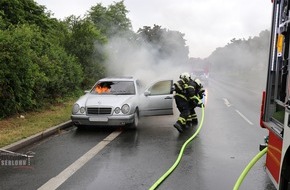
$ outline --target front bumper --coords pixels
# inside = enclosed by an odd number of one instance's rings
[[[98,116],[94,115],[90,116],[84,115],[71,115],[71,119],[74,124],[78,126],[82,125],[87,126],[123,126],[127,124],[130,124],[134,122],[134,114],[129,114],[131,115],[110,115]]]

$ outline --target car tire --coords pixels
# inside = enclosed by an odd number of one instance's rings
[[[77,129],[80,130],[84,130],[86,127],[87,126],[81,125],[76,125]]]
[[[139,113],[137,108],[134,113],[134,118],[133,123],[130,124],[129,127],[130,128],[134,129],[138,127],[139,121]]]

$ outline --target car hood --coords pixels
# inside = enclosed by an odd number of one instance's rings
[[[87,106],[108,106],[106,105],[113,106],[119,106],[126,102],[126,103],[130,102],[130,98],[131,99],[135,96],[131,95],[91,95],[91,94],[86,97],[88,98],[84,98],[81,102]]]

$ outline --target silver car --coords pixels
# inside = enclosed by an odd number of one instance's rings
[[[78,99],[73,106],[71,119],[75,125],[79,127],[86,126],[125,126],[137,127],[138,123],[139,117],[143,116],[166,115],[173,115],[173,95],[172,88],[173,80],[167,80],[157,81],[147,88],[143,88],[139,80],[132,77],[121,77],[119,78],[104,78],[96,82],[92,89]]]

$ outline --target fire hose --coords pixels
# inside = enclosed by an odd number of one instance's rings
[[[238,190],[240,186],[247,174],[256,162],[267,152],[268,148],[267,146],[266,148],[265,148],[256,155],[249,163],[245,168],[241,174],[236,182],[236,183],[233,190]]]
[[[183,155],[184,151],[186,147],[197,135],[201,129],[203,124],[204,116],[204,106],[203,103],[201,107],[202,109],[202,115],[200,124],[196,131],[183,145],[177,158],[175,162],[160,178],[151,186],[149,190],[153,190],[157,188],[169,175],[173,172],[180,162]]]
[[[183,155],[184,151],[186,147],[197,135],[200,131],[202,127],[204,119],[204,107],[202,103],[202,113],[201,122],[198,128],[194,134],[184,143],[176,160],[172,166],[148,189],[150,190],[154,190],[171,174],[176,168],[180,162]],[[236,182],[234,187],[233,190],[238,190],[244,179],[250,170],[259,159],[267,152],[268,148],[266,147],[255,156],[249,163],[245,168],[241,174]]]

